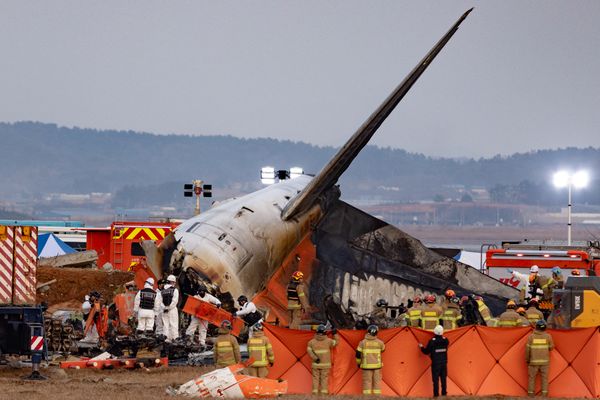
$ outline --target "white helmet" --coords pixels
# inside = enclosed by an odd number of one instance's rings
[[[530,267],[530,273],[538,273],[539,271],[539,267],[536,265],[534,265]]]
[[[434,329],[433,331],[435,335],[442,335],[444,331],[444,329],[442,325],[437,325]]]
[[[153,277],[148,277],[145,282],[145,284],[149,284],[147,285],[153,286],[155,282]]]
[[[167,281],[170,282],[171,282],[175,283],[176,281],[176,277],[174,275],[170,275],[167,277]]]

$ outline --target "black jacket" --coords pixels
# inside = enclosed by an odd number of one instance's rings
[[[447,349],[449,344],[449,340],[445,337],[436,335],[428,342],[427,346],[421,348],[421,351],[425,354],[430,355],[432,361],[432,365],[440,365],[447,364]]]

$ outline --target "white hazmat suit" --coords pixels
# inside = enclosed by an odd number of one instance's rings
[[[192,315],[190,323],[186,331],[186,335],[193,336],[199,327],[199,344],[205,347],[208,326],[208,322],[200,319]],[[193,297],[220,307],[221,303],[220,300],[213,296],[205,292],[203,297],[199,293]]]
[[[155,317],[159,311],[159,307],[162,302],[160,292],[153,290],[154,281],[152,278],[148,278],[144,284],[144,288],[137,293],[134,300],[134,312],[137,313],[138,322],[137,329],[138,333],[145,332],[148,334],[152,333],[154,327]]]

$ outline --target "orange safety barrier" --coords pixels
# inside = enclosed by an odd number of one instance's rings
[[[232,314],[214,305],[191,296],[189,295],[182,311],[191,315],[195,316],[219,327],[224,320],[229,320],[232,324],[232,329],[231,333],[235,336],[238,336],[244,327],[245,323],[242,319],[233,317]]]
[[[444,334],[450,341],[448,352],[448,395],[487,395],[526,396],[528,376],[525,360],[525,345],[532,328],[494,328],[478,326],[470,326],[449,331]],[[551,362],[549,374],[549,393],[551,397],[583,397],[590,398],[600,396],[600,331],[598,327],[568,330],[549,330],[556,347],[551,353]],[[386,343],[386,350],[383,354],[382,395],[394,396],[429,397],[433,392],[429,357],[421,353],[417,343],[426,344],[433,335],[429,331],[406,327],[382,330],[377,336]],[[314,332],[291,330],[265,324],[265,331],[271,340],[275,356],[275,365],[270,369],[268,378],[288,380],[288,393],[307,394],[311,393],[311,361],[306,352],[307,343],[314,336]],[[340,395],[361,395],[361,372],[355,363],[355,349],[366,332],[354,330],[340,330],[338,334],[340,341],[333,354],[333,368],[331,372],[329,388],[330,393]],[[539,376],[536,391],[540,391]]]
[[[303,272],[306,291],[308,292],[309,283],[311,274],[316,257],[316,248],[310,239],[311,233],[308,233],[301,242],[288,256],[280,268],[278,268],[267,284],[266,288],[252,299],[255,305],[261,309],[269,309],[268,321],[273,321],[278,318],[280,324],[285,326],[289,325],[289,313],[287,309],[287,286],[290,281],[292,273],[296,270]],[[296,254],[300,255],[300,263],[296,265],[295,258]]]

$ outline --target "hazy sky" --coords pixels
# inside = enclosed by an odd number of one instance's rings
[[[340,146],[467,8],[475,6],[475,10],[370,143],[438,156],[487,156],[543,148],[600,146],[600,1],[292,1],[4,1],[0,3],[0,121],[34,120],[68,126],[189,134],[228,134],[240,137],[272,137],[306,141],[314,144]]]

